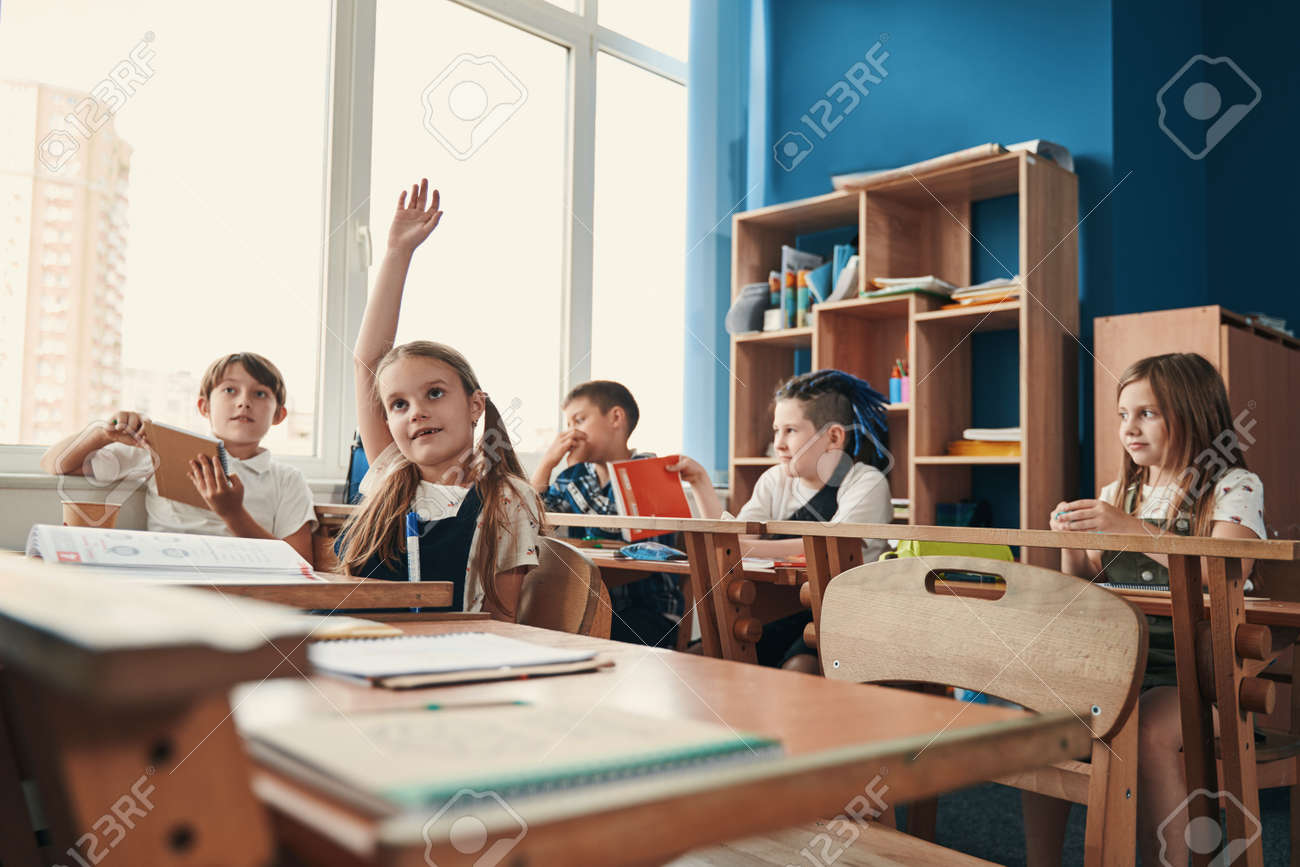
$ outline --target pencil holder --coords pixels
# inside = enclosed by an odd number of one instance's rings
[[[910,385],[911,387],[910,375],[906,375],[900,378],[900,399],[896,402],[905,403],[910,402],[911,398]]]
[[[889,402],[895,404],[904,402],[903,393],[903,379],[899,377],[891,377],[889,381]]]

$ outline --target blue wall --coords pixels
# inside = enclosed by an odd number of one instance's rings
[[[827,192],[834,173],[896,166],[984,142],[1047,138],[1071,148],[1079,177],[1081,341],[1090,350],[1093,317],[1218,302],[1241,313],[1261,309],[1300,322],[1300,300],[1278,265],[1299,231],[1291,147],[1298,120],[1291,103],[1300,88],[1300,73],[1290,43],[1300,21],[1300,3],[1264,0],[1247,14],[1223,1],[1097,0],[1061,7],[1021,0],[808,0],[696,0],[694,6],[728,10],[752,25],[712,37],[748,49],[734,68],[750,71],[750,77],[713,96],[717,105],[746,104],[743,144],[730,152],[746,154],[743,174],[732,170],[731,203],[705,197],[711,226],[734,201],[754,207]],[[1230,55],[1264,92],[1260,103],[1202,160],[1189,159],[1159,127],[1156,94],[1190,57]],[[799,119],[878,40],[883,40],[888,76],[822,141]],[[975,209],[973,227],[993,256],[975,247],[975,280],[999,275],[995,258],[1015,268],[1014,204],[990,202]],[[726,466],[726,393],[725,386],[712,388],[720,402],[686,421],[688,450],[719,469]],[[1092,358],[1080,351],[1081,491],[1092,491]],[[772,147],[788,129],[808,134],[815,147],[788,173],[773,158]],[[688,281],[688,293],[715,294],[714,306],[726,306],[730,281],[717,276],[712,282]],[[687,394],[718,374],[716,360],[708,356],[711,372],[688,358]],[[698,53],[699,38],[692,41],[692,89],[702,84],[695,70],[719,61]],[[692,126],[722,123],[716,117],[692,112]],[[720,331],[714,353],[725,360],[728,343]]]

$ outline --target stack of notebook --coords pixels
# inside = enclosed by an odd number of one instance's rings
[[[1019,276],[1007,278],[999,278],[965,288],[955,289],[951,294],[953,304],[945,305],[943,309],[950,309],[978,305],[999,303],[1017,299],[1020,293],[1021,283]]]
[[[949,442],[947,449],[948,455],[968,457],[992,457],[1019,456],[1021,452],[1021,430],[1018,426],[1009,428],[971,428],[964,431],[962,440]]]

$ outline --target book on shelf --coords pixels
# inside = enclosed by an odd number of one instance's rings
[[[1007,427],[1005,428],[968,428],[963,431],[963,439],[977,441],[1010,442],[1021,442],[1021,427]]]
[[[886,294],[909,292],[926,292],[947,298],[956,290],[955,286],[933,275],[915,277],[891,278],[876,277],[870,280],[869,285],[875,288],[867,293],[868,298]]]
[[[722,724],[683,719],[671,721],[601,707],[585,708],[508,701],[437,705],[344,715],[332,713],[292,721],[243,726],[248,746],[258,759],[381,816],[418,811],[479,811],[503,800],[526,813],[534,801],[576,790],[600,791],[665,776],[693,774],[703,788],[720,767],[779,758],[780,742],[760,735],[740,733]]]
[[[1018,457],[1021,453],[1021,445],[1019,441],[1011,442],[959,440],[950,442],[947,448],[948,456],[969,457]]]
[[[609,474],[620,516],[690,518],[692,514],[679,473],[669,471],[667,467],[677,463],[681,458],[677,455],[610,462]],[[622,534],[625,541],[632,542],[661,535],[665,531],[623,529]]]
[[[201,535],[37,524],[29,532],[25,555],[63,565],[101,567],[97,572],[129,579],[158,582],[255,584],[308,583],[325,581],[316,575],[310,564],[284,540]]]
[[[842,267],[835,272],[832,279],[833,289],[827,301],[839,301],[856,297],[857,293],[859,258],[858,254],[852,253],[847,258]],[[837,246],[837,251],[841,248]]]

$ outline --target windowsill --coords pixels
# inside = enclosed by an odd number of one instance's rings
[[[104,487],[83,478],[72,476],[55,476],[42,473],[0,473],[0,490],[67,490],[79,492],[103,491]],[[331,479],[307,479],[316,502],[323,504],[342,502],[343,484]]]

